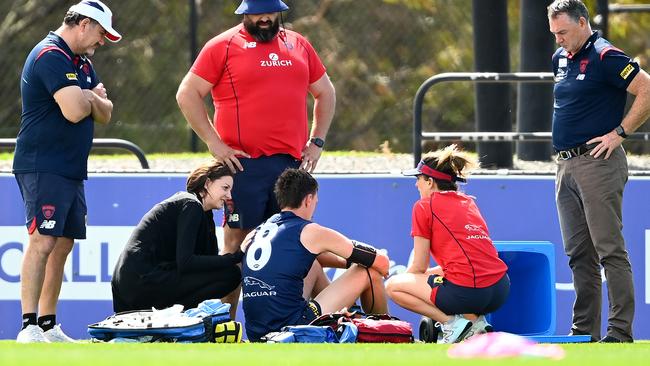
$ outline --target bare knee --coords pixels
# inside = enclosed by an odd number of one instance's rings
[[[56,243],[50,254],[50,258],[52,258],[58,262],[62,265],[64,264],[74,245],[74,240],[70,238],[59,237],[61,238],[57,238]]]
[[[249,229],[233,229],[226,226],[224,229],[224,246],[222,252],[225,253],[236,253],[240,248],[242,243],[246,236],[251,230]]]
[[[396,275],[387,280],[385,284],[386,293],[392,300],[396,301],[400,299],[407,291],[404,285],[403,276],[399,275]]]
[[[31,256],[42,258],[47,258],[54,250],[56,246],[57,241],[55,237],[45,236],[35,233],[30,236],[29,243],[28,247],[26,251],[26,255]]]
[[[384,279],[384,278],[378,271],[373,268],[367,268],[358,264],[354,264],[346,271],[352,272],[356,272],[363,273],[365,277],[370,279],[373,283],[379,282],[383,283]]]
[[[385,287],[387,295],[392,299],[399,290],[399,285],[398,281],[395,281],[396,277],[390,277],[385,283]]]

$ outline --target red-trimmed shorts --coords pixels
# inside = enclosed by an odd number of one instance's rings
[[[510,287],[510,281],[508,275],[504,274],[502,278],[494,284],[488,287],[482,288],[474,288],[456,285],[442,276],[434,275],[429,276],[427,282],[432,289],[430,295],[430,299],[435,306],[448,315],[457,314],[487,314],[495,311],[503,305],[507,299]]]
[[[80,239],[86,239],[86,219],[87,211],[83,180],[69,179],[59,175],[41,172],[34,173],[20,173],[15,175],[24,203],[25,209],[26,225],[30,235],[36,230],[42,235]]]

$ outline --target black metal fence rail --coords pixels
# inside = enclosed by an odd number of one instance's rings
[[[554,79],[553,73],[543,72],[492,73],[475,72],[466,72],[462,73],[444,73],[432,76],[423,83],[421,85],[415,95],[413,107],[413,145],[414,165],[416,166],[421,158],[422,150],[422,139],[436,139],[439,134],[431,132],[422,132],[422,113],[424,97],[430,88],[439,83],[455,81],[469,81],[475,83],[507,83],[532,82],[551,83]],[[474,136],[502,136],[498,133],[476,132]],[[511,135],[514,142],[514,136],[518,136],[520,133],[505,133]],[[531,136],[525,141],[534,141]],[[496,141],[508,141],[506,140],[493,140]]]
[[[121,139],[112,139],[109,138],[105,139],[93,139],[92,148],[101,148],[122,149],[127,150],[134,154],[138,159],[143,169],[149,169],[150,167],[144,152],[139,146],[129,141]],[[16,138],[0,138],[0,148],[8,148],[15,149],[16,143]]]
[[[422,113],[424,97],[430,88],[439,83],[455,81],[468,81],[476,83],[507,83],[530,82],[543,82],[548,83],[553,82],[553,74],[545,72],[494,73],[466,72],[468,73],[444,73],[433,76],[422,83],[415,95],[413,107],[413,147],[414,167],[418,164],[422,156],[422,140],[443,141],[486,142],[520,141],[533,142],[543,142],[551,140],[551,132],[430,132],[422,131]],[[636,132],[628,136],[627,140],[642,141],[650,141],[650,132]]]

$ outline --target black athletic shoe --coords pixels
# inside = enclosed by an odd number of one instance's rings
[[[632,340],[624,341],[619,339],[608,335],[604,337],[597,343],[631,343],[634,341]]]

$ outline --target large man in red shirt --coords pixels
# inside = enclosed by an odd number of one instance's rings
[[[279,210],[272,189],[278,176],[287,168],[302,168],[312,172],[319,160],[335,107],[335,91],[322,63],[310,43],[300,34],[280,27],[281,13],[289,8],[280,0],[244,0],[234,13],[243,15],[242,23],[220,34],[207,42],[190,70],[181,83],[177,95],[178,104],[191,127],[206,144],[214,157],[228,165],[235,172],[232,204],[227,206],[224,244],[226,252],[235,253],[247,233]],[[309,92],[315,98],[311,132],[308,131],[306,98]],[[203,100],[211,92],[215,108],[214,127],[208,116]]]

